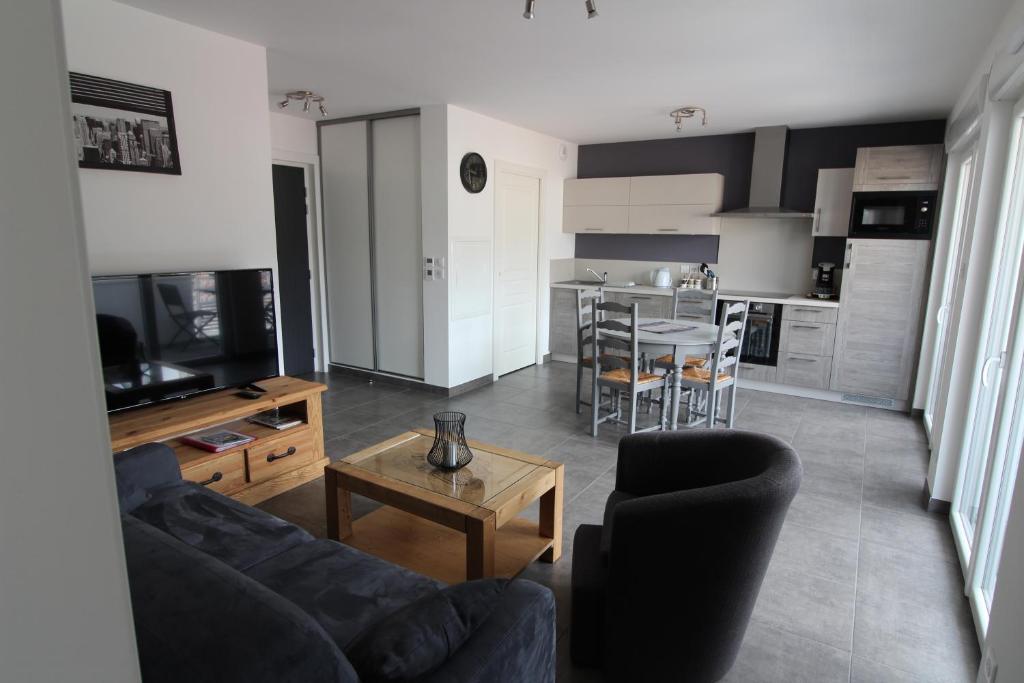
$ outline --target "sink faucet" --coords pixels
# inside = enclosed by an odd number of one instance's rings
[[[598,274],[597,272],[592,269],[588,267],[586,270],[591,273],[603,284],[607,283],[608,276],[607,272],[604,272],[603,276]]]

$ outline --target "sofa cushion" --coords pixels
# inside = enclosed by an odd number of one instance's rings
[[[346,650],[365,629],[395,611],[419,599],[437,592],[443,584],[337,542],[326,540],[319,540],[294,547],[247,570],[248,575],[303,608],[321,625],[339,647]]]
[[[191,546],[220,560],[235,569],[243,571],[294,546],[312,541],[313,537],[306,531],[281,519],[190,482],[181,482],[151,492],[151,498],[134,510],[133,515]]]
[[[636,499],[635,495],[613,489],[607,500],[603,518],[603,522],[600,541],[600,550],[602,557],[606,559],[611,549],[611,539],[612,539],[614,516],[613,512],[616,505],[621,502]]]
[[[215,559],[130,516],[122,516],[123,535],[141,673],[146,683],[180,682],[201,683],[320,682],[355,683],[359,680],[350,663],[320,626],[310,616],[289,601]]]
[[[180,469],[174,451],[164,444],[149,443],[114,455],[115,474],[119,505],[121,513],[130,513],[149,499],[151,490],[181,481]]]
[[[452,656],[490,615],[510,581],[506,579],[485,579],[453,585],[425,597],[398,610],[364,631],[348,650],[349,659],[363,680],[382,683],[395,683],[415,680],[439,666]]]

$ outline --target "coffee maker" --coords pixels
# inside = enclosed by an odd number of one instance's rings
[[[817,265],[815,281],[815,286],[813,294],[814,298],[827,299],[835,298],[834,275],[835,264],[830,262],[822,262]]]

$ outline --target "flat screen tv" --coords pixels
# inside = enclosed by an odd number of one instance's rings
[[[243,386],[279,374],[276,322],[272,274],[270,269],[235,270],[105,276],[92,278],[107,408],[111,412],[189,396],[214,390]]]

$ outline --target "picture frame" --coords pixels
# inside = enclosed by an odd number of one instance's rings
[[[71,111],[75,145],[79,168],[128,171],[181,175],[181,169],[171,95],[170,91],[74,72],[69,73],[71,93]]]

